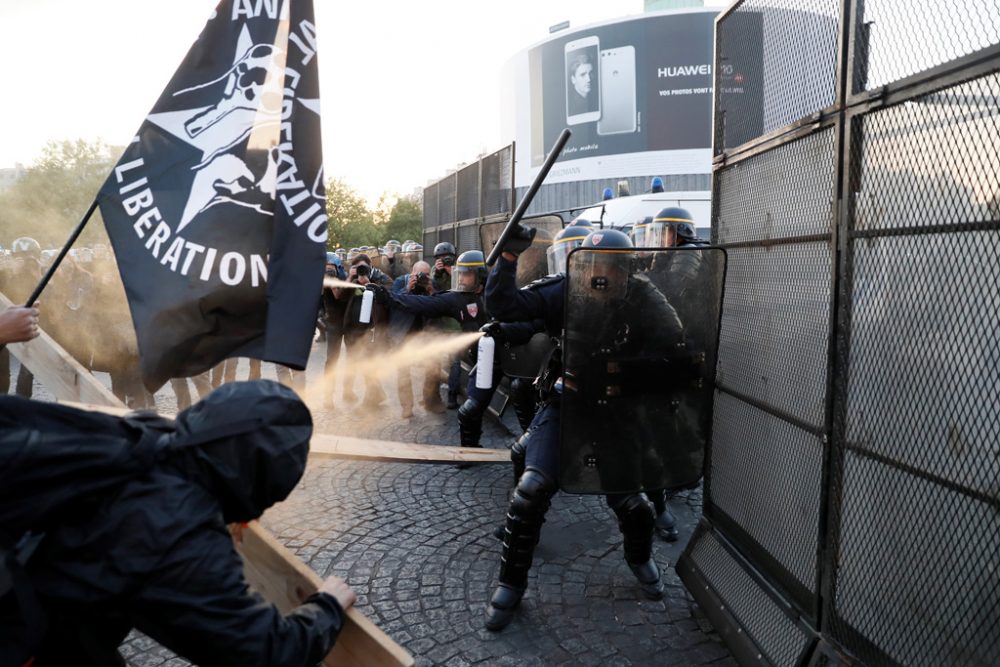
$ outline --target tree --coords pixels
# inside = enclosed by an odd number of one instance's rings
[[[48,142],[38,161],[26,170],[25,176],[0,195],[0,229],[4,230],[0,243],[7,245],[18,236],[31,236],[44,246],[62,247],[70,232],[86,211],[111,171],[123,149],[100,142],[76,141]],[[90,245],[98,242],[109,243],[104,229],[97,214],[87,226],[76,245]]]
[[[332,179],[326,185],[326,203],[329,228],[327,245],[331,250],[340,247],[352,247],[362,245],[377,245],[379,235],[372,212],[367,207],[366,203],[356,191],[340,179]]]
[[[415,198],[409,197],[407,198],[399,198],[391,209],[385,229],[386,240],[391,238],[401,242],[407,239],[422,241],[422,208]]]

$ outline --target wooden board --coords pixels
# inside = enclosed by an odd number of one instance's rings
[[[510,463],[510,449],[469,448],[375,440],[328,434],[314,433],[310,445],[310,454],[322,457],[419,463]],[[127,414],[127,409],[82,404],[69,401],[59,401],[85,410],[95,410],[118,415]]]
[[[237,549],[244,559],[246,576],[251,586],[285,613],[295,607],[320,587],[323,579],[290,552],[257,522],[252,522],[243,532],[243,538]],[[355,608],[347,609],[344,626],[333,648],[323,661],[323,665],[369,667],[414,666],[414,658]]]
[[[510,449],[470,448],[373,440],[326,434],[314,434],[311,440],[310,455],[389,461],[432,463],[510,463]]]
[[[123,403],[93,375],[70,355],[53,339],[42,330],[36,339],[25,343],[10,343],[7,347],[34,375],[57,399],[114,407],[124,407]],[[12,306],[12,302],[0,292],[0,310]]]

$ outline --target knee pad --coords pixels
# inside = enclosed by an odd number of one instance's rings
[[[467,398],[458,409],[458,418],[461,424],[477,424],[481,423],[482,417],[486,406],[473,398]]]
[[[655,513],[649,502],[641,494],[630,494],[619,497],[608,496],[608,504],[616,514],[621,524],[623,532],[631,534],[639,534],[652,533],[655,519]]]
[[[510,513],[515,516],[524,519],[541,516],[547,511],[550,499],[557,489],[555,482],[539,470],[532,468],[527,468],[520,478],[514,491],[510,506]]]
[[[527,437],[527,434],[522,434],[513,444],[511,447],[511,460],[516,469],[523,471],[525,467],[526,451],[526,446],[525,441]]]

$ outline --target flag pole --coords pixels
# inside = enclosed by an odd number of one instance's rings
[[[47,285],[55,272],[72,246],[76,241],[96,209],[99,201],[95,198],[84,215],[70,235],[65,244],[35,288],[25,304],[25,307],[31,307],[37,300],[41,293]]]
[[[54,273],[66,255],[81,233],[96,209],[98,204],[96,196],[88,209],[45,274],[41,279],[25,303],[25,307],[31,307],[37,300],[40,295],[51,279]],[[0,353],[6,348],[6,344],[0,343]]]

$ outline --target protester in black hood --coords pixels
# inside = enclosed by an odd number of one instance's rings
[[[34,665],[123,665],[116,648],[132,628],[137,628],[185,658],[202,665],[314,665],[327,654],[343,624],[343,612],[356,597],[341,579],[333,577],[287,616],[249,590],[226,523],[251,521],[290,493],[304,472],[312,428],[310,413],[291,389],[270,381],[226,384],[172,421],[154,417],[114,417],[10,397],[0,397],[0,551],[7,550],[5,578],[14,582],[4,590],[0,575],[0,667],[23,665],[34,656]],[[23,565],[14,561],[25,534],[45,533]]]

